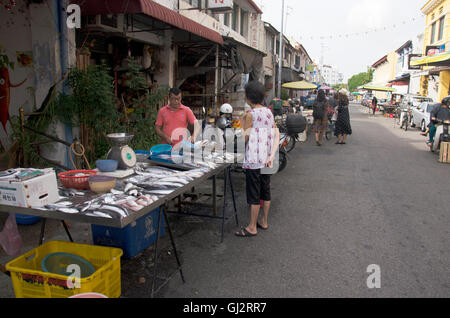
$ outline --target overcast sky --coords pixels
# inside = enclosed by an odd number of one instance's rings
[[[322,52],[322,41],[324,45],[323,54],[324,64],[335,66],[344,74],[344,82],[353,75],[366,70],[371,65],[388,53],[397,49],[407,41],[424,32],[425,24],[425,18],[420,9],[426,2],[425,0],[344,0],[340,1],[332,0],[311,1],[299,0],[284,0],[289,14],[285,20],[286,26],[286,34],[295,39],[304,46],[313,60],[320,64]],[[280,31],[282,0],[255,0],[263,12],[263,20],[272,24],[276,29]],[[324,37],[323,41],[319,37]]]

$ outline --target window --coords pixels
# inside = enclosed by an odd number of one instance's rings
[[[430,45],[431,44],[435,42],[434,41],[436,30],[436,22],[432,24],[431,37]]]
[[[246,23],[247,13],[241,10],[240,21],[240,34],[245,37],[247,36],[247,32]]]
[[[295,60],[295,66],[298,68],[300,65],[301,60],[299,55],[296,55]]]
[[[439,26],[438,41],[441,41],[443,38],[444,29],[445,21],[445,16],[441,18],[439,24],[440,22]]]
[[[235,4],[233,5],[232,22],[232,29],[235,31],[237,31],[238,20],[237,22],[239,7]]]
[[[226,26],[230,26],[230,13],[226,13],[224,16],[224,25]]]

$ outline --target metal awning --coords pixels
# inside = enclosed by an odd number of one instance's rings
[[[357,88],[360,89],[376,91],[394,92],[395,90],[395,89],[387,87],[379,86],[368,85],[364,85]]]
[[[411,66],[450,66],[450,52],[444,52],[446,53],[436,54],[438,55],[424,57],[416,60],[411,61]]]
[[[219,44],[222,45],[224,44],[221,34],[178,13],[170,9],[151,0],[91,0],[87,1],[77,0],[73,0],[70,2],[80,4],[82,14],[85,15],[112,14],[144,14],[165,23],[177,28],[191,33]]]

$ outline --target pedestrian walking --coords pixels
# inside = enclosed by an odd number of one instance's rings
[[[375,117],[377,108],[378,105],[378,101],[376,97],[374,96],[372,102],[372,106],[373,114]]]
[[[279,133],[272,113],[269,108],[262,106],[264,97],[264,85],[256,81],[252,81],[246,85],[245,90],[247,103],[252,108],[244,117],[244,130],[246,146],[245,160],[243,166],[246,177],[246,186],[247,202],[250,206],[250,222],[247,227],[243,227],[235,235],[239,237],[252,237],[257,235],[258,229],[267,230],[269,226],[268,223],[268,218],[271,202],[270,175],[264,173],[263,169],[267,167],[273,168],[275,156],[278,150],[279,140]],[[263,202],[263,215],[258,222],[261,206],[261,199]]]
[[[328,117],[327,113],[329,106],[324,90],[319,90],[316,101],[313,106],[313,115],[314,121],[312,126],[312,130],[315,134],[316,142],[317,146],[322,146],[322,140],[324,135],[328,129]]]
[[[352,130],[350,120],[349,107],[348,91],[344,89],[341,89],[338,94],[338,98],[337,103],[338,103],[337,110],[337,119],[335,127],[335,136],[339,138],[336,144],[346,144],[347,136],[352,134]]]

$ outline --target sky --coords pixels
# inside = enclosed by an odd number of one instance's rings
[[[288,13],[285,19],[285,34],[293,38],[304,46],[310,56],[316,63],[320,63],[322,55],[324,64],[335,66],[344,74],[344,83],[352,76],[361,72],[365,72],[367,68],[390,52],[396,50],[409,40],[424,32],[425,26],[425,17],[420,10],[427,0],[323,0],[319,1],[291,0],[285,0],[286,12]],[[281,19],[282,0],[254,0],[263,12],[262,19],[272,24],[276,29],[280,31]]]

